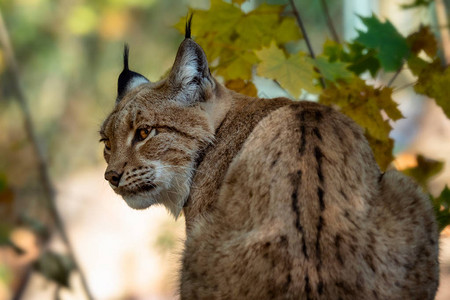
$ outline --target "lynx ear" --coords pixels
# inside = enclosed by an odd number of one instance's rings
[[[149,82],[149,80],[142,75],[133,71],[129,70],[128,64],[129,48],[127,44],[125,44],[124,47],[123,61],[124,67],[123,65],[123,70],[119,76],[118,81],[118,92],[116,100],[116,104],[120,102],[121,100],[129,91],[138,86]]]
[[[191,39],[191,29],[190,29],[192,17],[192,14],[186,24],[185,40],[181,44],[178,50],[175,61],[169,76],[169,82],[173,90],[177,91],[177,100],[182,102],[185,104],[193,104],[200,101],[205,101],[208,93],[215,85],[209,69],[205,53],[201,47]]]

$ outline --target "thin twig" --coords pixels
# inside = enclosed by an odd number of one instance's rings
[[[67,247],[68,253],[73,261],[76,269],[80,274],[82,285],[89,300],[93,298],[89,289],[84,275],[75,257],[74,252],[66,231],[64,224],[56,206],[56,198],[54,189],[51,181],[47,164],[36,134],[34,128],[31,115],[23,88],[21,86],[19,76],[18,67],[8,32],[5,25],[2,14],[0,9],[0,43],[3,49],[6,62],[10,72],[11,77],[12,89],[15,94],[24,118],[24,127],[30,141],[32,149],[37,161],[39,172],[40,180],[43,190],[49,211],[62,238]]]
[[[326,0],[321,0],[321,3],[322,7],[326,20],[328,28],[329,29],[333,39],[336,43],[340,43],[340,39],[335,28],[331,18]]]
[[[387,85],[387,87],[391,87],[391,86],[395,80],[401,72],[403,69],[403,63],[397,70],[393,76],[389,81]]]
[[[289,1],[296,19],[299,26],[301,30],[309,51],[310,55],[313,59],[315,59],[315,55],[311,44],[305,28],[303,24],[302,20],[293,0]],[[321,75],[320,80],[321,85],[325,90],[326,86],[325,81],[323,77]],[[317,71],[320,73],[320,70]]]
[[[392,93],[396,93],[404,89],[414,86],[416,83],[417,85],[417,81],[414,81],[414,82],[406,84],[402,86],[395,88]]]

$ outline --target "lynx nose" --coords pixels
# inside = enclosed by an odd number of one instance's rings
[[[105,173],[105,179],[110,182],[113,186],[118,187],[119,183],[123,173],[120,174],[115,171],[109,171]]]

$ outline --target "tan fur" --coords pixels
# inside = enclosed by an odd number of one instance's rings
[[[395,171],[381,173],[360,127],[336,110],[311,102],[293,102],[287,99],[262,99],[250,98],[228,90],[211,77],[208,71],[195,64],[205,59],[202,49],[189,38],[181,46],[171,74],[167,80],[142,85],[127,93],[103,124],[101,134],[112,146],[105,154],[109,171],[123,173],[119,186],[114,188],[133,208],[144,208],[156,203],[165,205],[176,218],[183,208],[186,221],[186,238],[181,277],[180,294],[183,299],[433,299],[438,285],[438,233],[430,201],[410,179]],[[142,123],[160,130],[159,134],[142,142],[128,143]],[[155,189],[143,191],[138,186],[144,181],[151,182]],[[189,70],[184,67],[195,53],[198,57]]]

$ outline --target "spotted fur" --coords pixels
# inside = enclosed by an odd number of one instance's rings
[[[438,285],[438,233],[430,201],[415,183],[396,171],[381,173],[360,127],[336,110],[311,102],[293,102],[287,99],[257,99],[238,94],[225,88],[211,76],[204,52],[190,37],[190,29],[181,45],[168,78],[158,82],[122,82],[122,92],[113,111],[104,122],[100,132],[105,145],[105,158],[108,164],[105,175],[114,190],[133,208],[140,209],[162,203],[176,217],[183,211],[186,222],[186,239],[181,272],[180,294],[182,299],[433,299]]]

